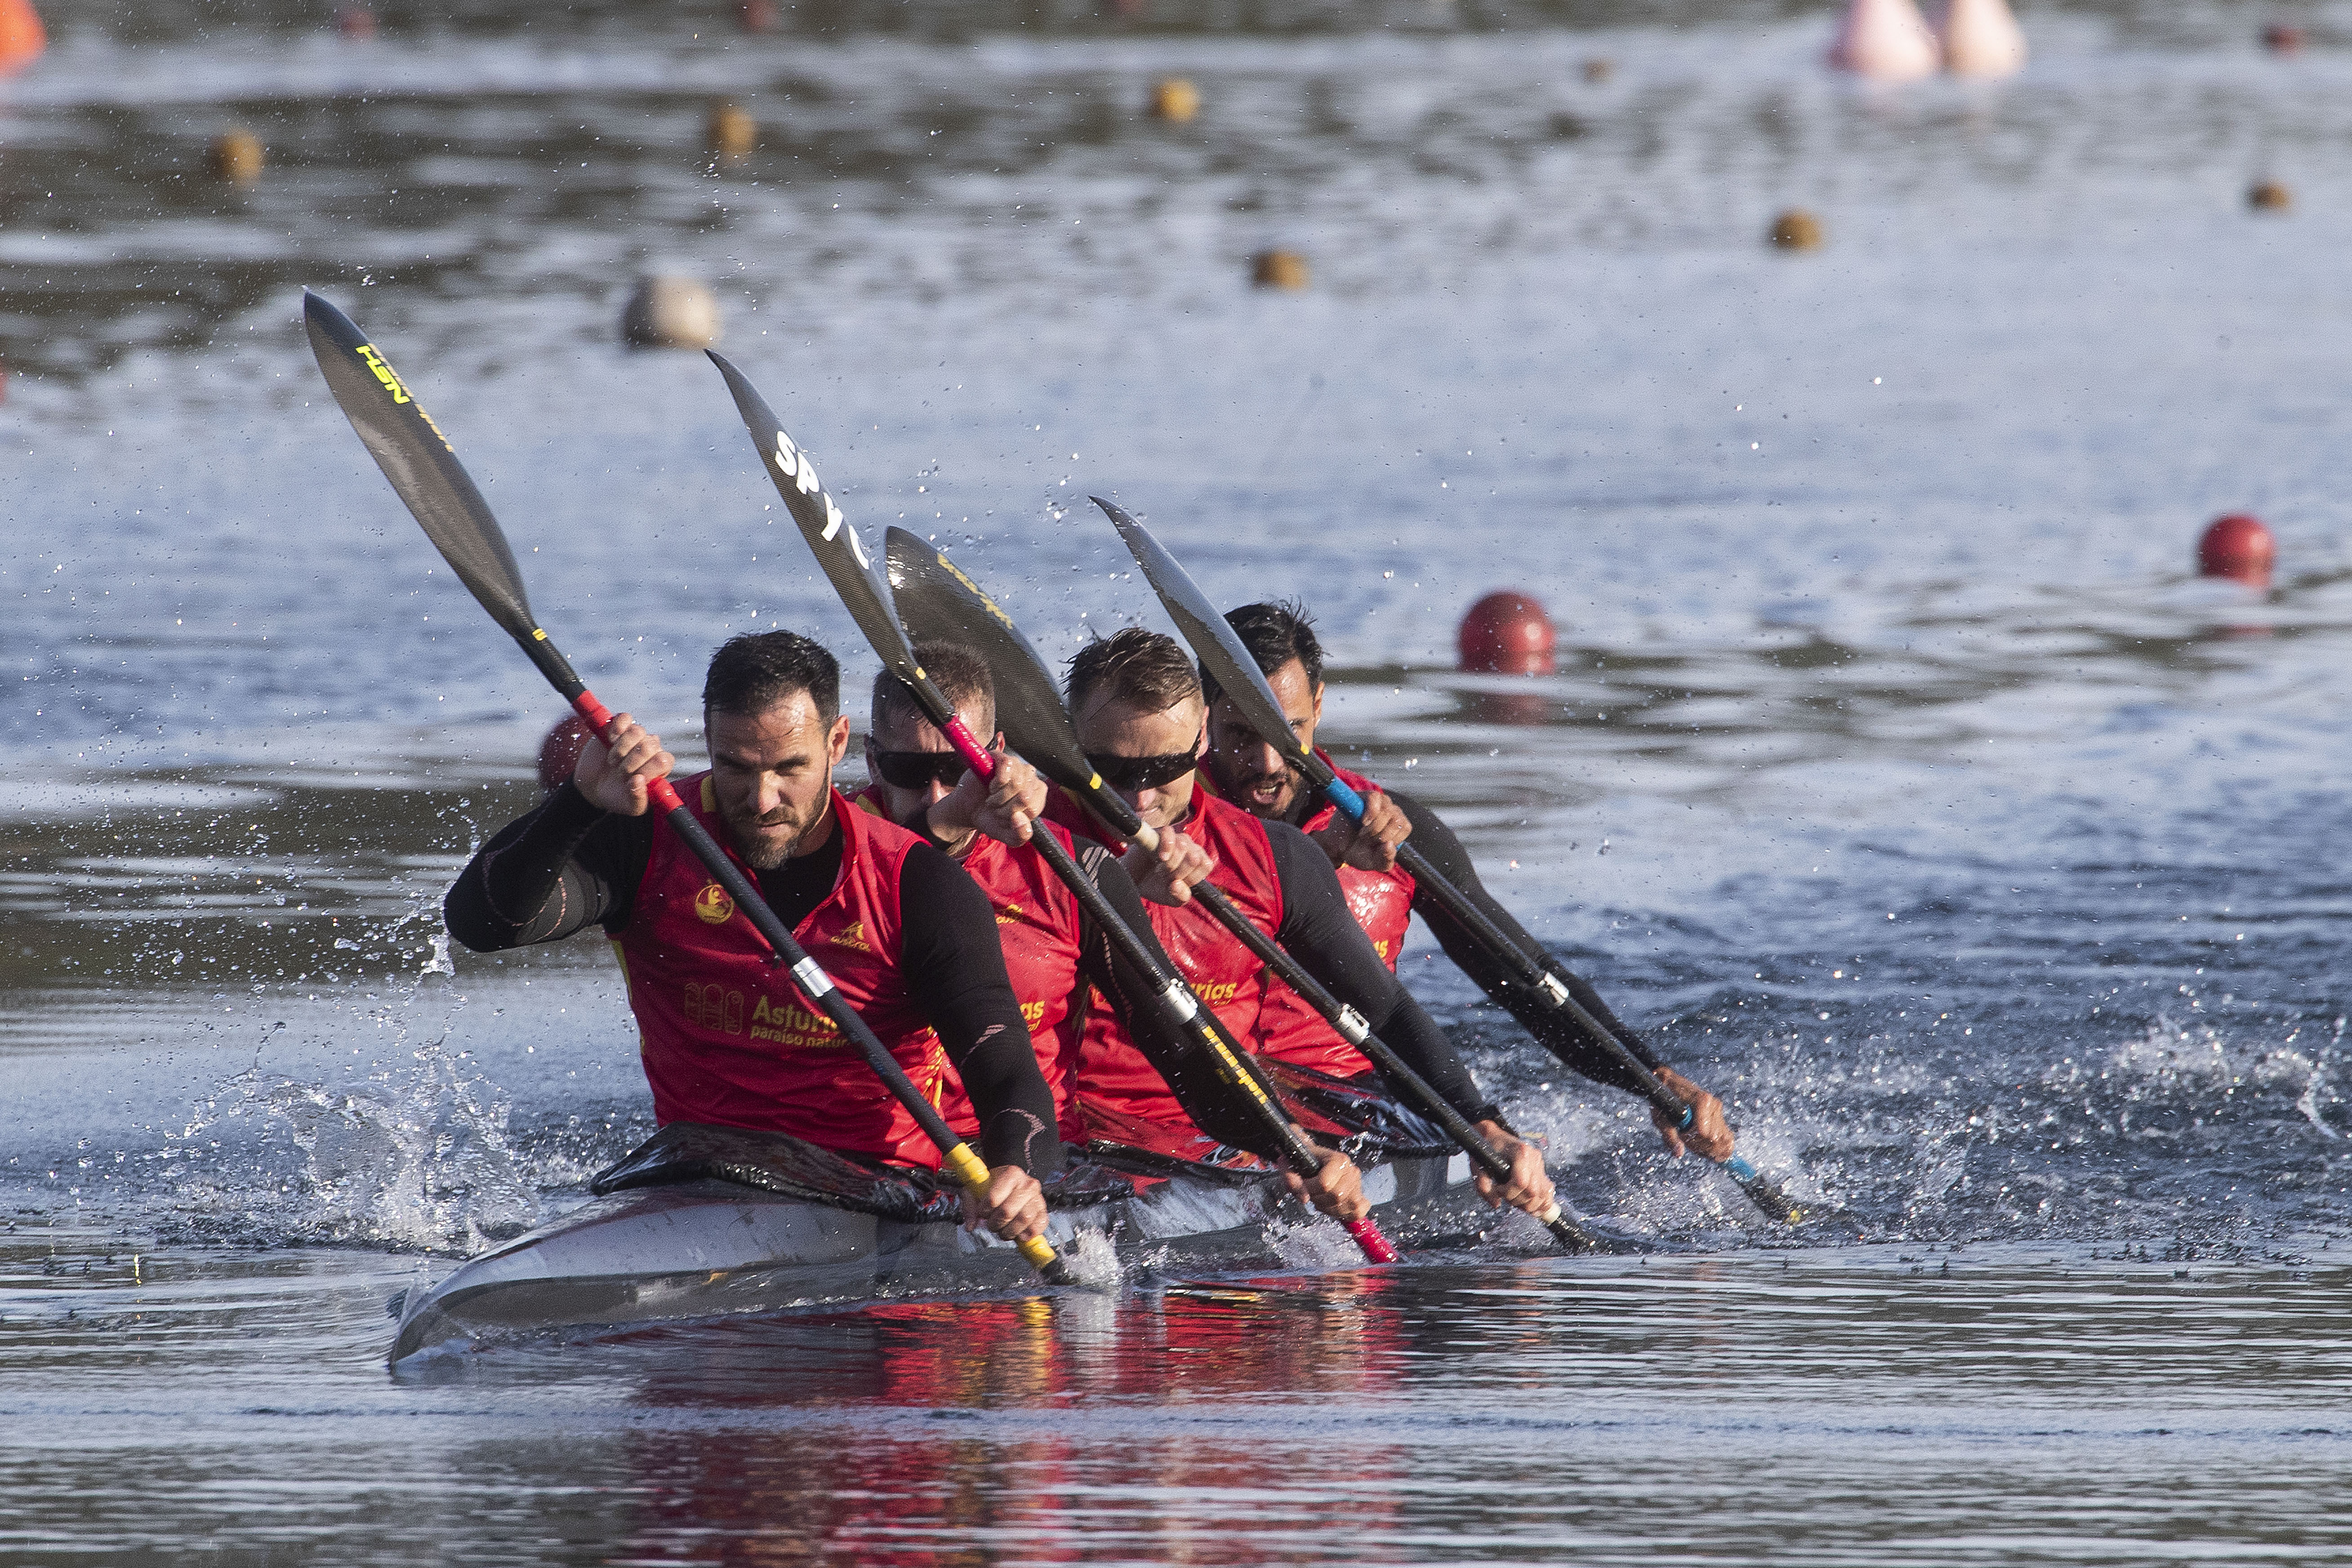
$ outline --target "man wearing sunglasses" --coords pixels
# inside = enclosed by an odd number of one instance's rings
[[[1082,649],[1070,664],[1066,698],[1090,764],[1160,833],[1159,852],[1128,851],[1130,874],[1160,876],[1171,883],[1170,902],[1150,907],[1150,920],[1162,945],[1234,1036],[1257,1055],[1349,1079],[1369,1075],[1372,1066],[1316,1014],[1268,1010],[1268,996],[1280,988],[1242,943],[1192,900],[1189,889],[1210,880],[1329,990],[1363,1015],[1370,1027],[1511,1161],[1512,1178],[1499,1185],[1481,1173],[1477,1188],[1488,1201],[1541,1214],[1552,1199],[1540,1152],[1514,1135],[1426,1013],[1405,993],[1349,911],[1328,858],[1289,824],[1265,821],[1196,786],[1207,709],[1196,670],[1181,646],[1164,635],[1130,627]],[[1119,1021],[1098,1008],[1087,1020],[1075,1089],[1083,1108],[1145,1121],[1181,1114]]]
[[[1718,1099],[1662,1063],[1636,1033],[1618,1020],[1592,987],[1555,961],[1484,888],[1467,854],[1451,830],[1428,807],[1324,760],[1368,802],[1360,826],[1341,816],[1264,740],[1208,678],[1203,680],[1209,706],[1203,775],[1221,795],[1265,820],[1292,824],[1316,840],[1334,865],[1353,912],[1392,970],[1412,914],[1420,913],[1450,957],[1572,1069],[1598,1082],[1638,1092],[1622,1062],[1559,1012],[1536,1003],[1436,900],[1416,895],[1414,878],[1396,864],[1396,849],[1409,837],[1432,866],[1472,899],[1495,924],[1563,981],[1580,1004],[1696,1110],[1692,1127],[1680,1131],[1654,1107],[1651,1114],[1669,1152],[1679,1157],[1687,1144],[1710,1159],[1728,1157],[1735,1142]],[[1303,605],[1254,603],[1225,616],[1265,675],[1297,737],[1311,747],[1324,709],[1323,652]],[[1267,1004],[1276,1012],[1307,1013],[1304,1004],[1286,994]]]
[[[1061,1164],[1053,1099],[1039,1073],[986,900],[951,860],[916,834],[851,805],[830,783],[850,736],[832,655],[796,633],[774,631],[732,638],[713,655],[703,692],[709,772],[680,780],[682,796],[919,1087],[935,1094],[953,1070],[974,1104],[974,1145],[992,1171],[985,1200],[966,1199],[966,1219],[1015,1241],[1042,1232],[1046,1211],[1037,1175]],[[476,952],[557,941],[600,923],[621,955],[656,1118],[783,1132],[835,1152],[936,1170],[941,1156],[831,1021],[814,1009],[666,819],[648,811],[646,784],[675,765],[658,738],[622,713],[604,737],[585,742],[568,783],[491,839],[467,866],[444,904],[450,931]]]
[[[1089,1003],[1095,997],[1130,1036],[1208,1142],[1279,1158],[1259,1122],[1232,1098],[1189,1034],[1171,1028],[1151,999],[1158,987],[1126,963],[1030,843],[1037,831],[1056,836],[1129,927],[1150,948],[1158,945],[1135,885],[1118,860],[1099,844],[1074,840],[1067,829],[1044,821],[1049,791],[1032,767],[996,745],[997,769],[987,782],[969,771],[947,737],[925,717],[907,685],[885,668],[876,677],[865,756],[869,783],[856,803],[924,836],[961,865],[992,905],[1008,973],[1067,1142],[1081,1144],[1091,1135],[1068,1092]],[[980,655],[958,643],[924,643],[914,656],[976,737],[995,733],[994,684]],[[1290,1176],[1293,1190],[1339,1218],[1353,1219],[1366,1212],[1359,1173],[1344,1153],[1326,1149],[1322,1172],[1312,1183]],[[952,1074],[940,1104],[951,1127],[967,1137],[977,1135],[976,1112]],[[1147,873],[1160,892],[1169,892],[1165,869]]]

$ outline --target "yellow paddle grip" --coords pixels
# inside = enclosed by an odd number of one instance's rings
[[[959,1142],[945,1152],[945,1163],[961,1182],[976,1194],[984,1193],[990,1179],[989,1167],[964,1143]],[[1043,1236],[1036,1236],[1017,1243],[1018,1249],[1026,1260],[1040,1270],[1049,1268],[1057,1260],[1057,1252]]]
[[[946,1162],[958,1180],[977,1194],[985,1190],[990,1179],[989,1169],[966,1143],[959,1142],[945,1152]]]

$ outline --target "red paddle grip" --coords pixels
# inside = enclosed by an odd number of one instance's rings
[[[1372,1221],[1367,1218],[1352,1222],[1343,1222],[1345,1227],[1370,1261],[1381,1264],[1392,1263],[1398,1260],[1399,1254]]]
[[[574,708],[601,741],[605,739],[615,716],[593,693],[584,689],[572,701]],[[667,778],[652,780],[647,784],[647,795],[652,806],[666,815],[682,808],[683,802]]]
[[[945,732],[954,748],[976,774],[985,780],[992,777],[996,767],[995,760],[959,716],[950,716]]]

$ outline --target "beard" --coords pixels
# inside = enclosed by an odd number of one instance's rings
[[[736,852],[755,871],[775,869],[793,855],[811,826],[822,819],[830,799],[821,796],[813,813],[805,816],[787,805],[763,816],[722,808],[722,816]]]
[[[1223,766],[1213,769],[1219,794],[1231,803],[1255,816],[1287,818],[1297,801],[1296,775],[1287,767],[1276,772],[1243,774]],[[1261,791],[1268,795],[1265,800],[1258,798]]]

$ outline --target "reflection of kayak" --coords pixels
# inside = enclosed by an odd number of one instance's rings
[[[469,1340],[752,1314],[876,1300],[1025,1289],[1036,1279],[1012,1246],[961,1227],[956,1193],[935,1173],[854,1161],[780,1134],[675,1122],[591,1184],[594,1198],[554,1221],[462,1266],[430,1289],[411,1292],[390,1360]],[[1319,1224],[1353,1257],[1339,1228],[1310,1215],[1265,1164],[1229,1150],[1150,1150],[1095,1141],[1047,1188],[1054,1246],[1109,1273],[1102,1259],[1192,1268],[1238,1268],[1278,1262],[1274,1232]],[[1391,1115],[1353,1142],[1377,1219],[1401,1245],[1437,1230],[1459,1236],[1472,1210],[1466,1158],[1424,1138],[1399,1137],[1414,1124]]]

